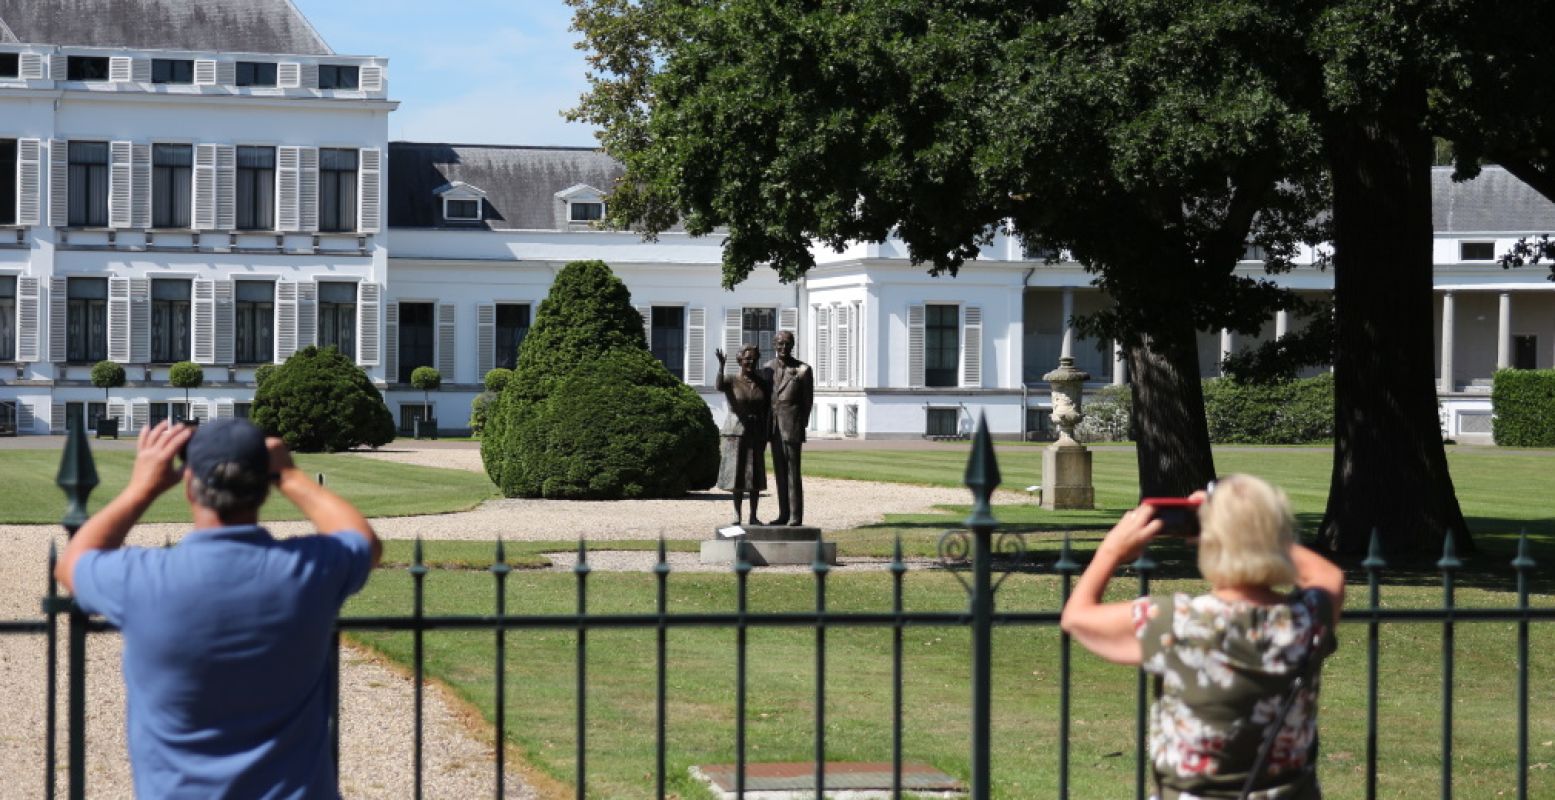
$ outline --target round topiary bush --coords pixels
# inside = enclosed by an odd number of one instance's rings
[[[96,363],[92,368],[90,375],[91,382],[96,387],[105,389],[105,402],[112,388],[119,388],[124,386],[126,382],[126,374],[122,365],[108,360],[104,360]]]
[[[483,380],[485,391],[492,393],[501,393],[513,376],[513,370],[498,367],[488,371]]]
[[[441,382],[441,375],[437,369],[427,366],[414,368],[411,374],[411,384],[414,388],[422,390],[424,395],[424,419],[430,418],[434,416],[430,411],[429,392],[440,388]]]
[[[377,447],[392,441],[395,433],[392,416],[381,395],[362,370],[333,346],[321,349],[310,345],[298,351],[266,377],[256,392],[250,419],[268,434],[282,437],[292,450],[304,452],[334,452],[365,445]]]
[[[172,364],[169,370],[169,383],[172,387],[184,389],[185,393],[186,409],[189,401],[189,389],[201,387],[204,380],[204,372],[202,367],[192,362],[185,361]]]
[[[487,406],[481,453],[488,474],[506,496],[604,499],[675,496],[714,484],[718,465],[718,439],[710,410],[693,389],[673,377],[647,350],[641,317],[632,306],[629,292],[602,261],[569,263],[556,279],[520,349],[517,367],[504,390]]]

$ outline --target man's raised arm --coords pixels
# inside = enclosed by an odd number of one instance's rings
[[[272,436],[265,441],[271,458],[271,471],[276,480],[279,491],[301,511],[320,533],[331,534],[355,530],[367,539],[371,547],[371,566],[376,568],[381,560],[382,545],[364,515],[349,502],[313,480],[295,465],[283,440]]]

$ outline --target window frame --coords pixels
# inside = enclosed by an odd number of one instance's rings
[[[360,201],[357,190],[361,166],[360,148],[319,148],[319,170],[318,211],[319,231],[325,233],[358,233],[358,213]],[[354,167],[348,170],[333,166],[325,167],[326,153],[352,153]],[[347,208],[342,199],[347,188],[352,201]],[[326,194],[326,187],[333,182],[333,194]],[[333,209],[327,208],[326,198],[332,199]]]
[[[398,375],[392,376],[395,383],[409,384],[411,374],[415,368],[423,366],[435,366],[438,326],[436,316],[437,303],[432,301],[400,300],[398,304],[399,319],[398,342]],[[407,311],[410,307],[424,307],[426,319],[424,326],[425,341],[421,343],[419,334],[424,323],[411,323],[407,318]],[[406,335],[413,330],[418,332],[418,336]],[[418,308],[417,315],[421,313]]]
[[[108,223],[108,213],[110,146],[109,142],[92,140],[70,140],[67,145],[67,226],[75,228],[106,228]],[[84,148],[89,145],[101,146],[102,161],[78,161],[76,155],[78,147]],[[83,217],[76,214],[78,201],[82,208]],[[84,185],[78,181],[78,175],[83,177]],[[101,184],[101,192],[93,191]]]
[[[456,222],[479,222],[483,220],[483,208],[484,204],[479,198],[449,197],[443,197],[443,214],[445,221]],[[474,210],[473,215],[457,215],[452,212],[454,203],[466,203],[473,204]]]
[[[277,62],[257,61],[238,61],[235,65],[234,84],[240,88],[278,88],[278,66]],[[268,82],[261,82],[265,79],[260,73],[266,73],[268,77]],[[244,71],[250,72],[250,76],[246,81],[244,77]]]
[[[1458,244],[1459,250],[1459,261],[1465,263],[1490,263],[1495,261],[1495,242],[1479,240],[1460,240]],[[1481,257],[1469,257],[1469,250],[1471,248],[1488,248],[1488,255]]]
[[[493,337],[494,347],[493,364],[494,368],[516,369],[518,350],[533,325],[533,309],[531,303],[496,303],[493,318]],[[502,324],[504,309],[510,309],[523,309],[524,324],[520,326]],[[505,340],[510,340],[512,344],[505,344]],[[508,353],[505,359],[503,353]]]
[[[602,221],[605,217],[605,203],[601,200],[568,200],[569,207],[568,220],[569,224],[591,224]],[[579,207],[598,207],[597,216],[578,216]]]
[[[276,309],[275,282],[271,280],[235,280],[233,288],[233,310],[234,364],[240,366],[251,366],[275,362]],[[242,299],[242,286],[258,283],[269,288],[269,301]],[[268,335],[260,335],[261,328],[257,323],[264,315],[259,307],[268,305]],[[248,329],[243,331],[246,311],[248,316]],[[245,347],[245,333],[248,340]]]
[[[19,208],[17,203],[19,159],[19,140],[14,138],[0,138],[0,226],[16,226],[19,222]],[[7,148],[10,152],[9,157],[4,156]]]
[[[194,148],[192,144],[176,143],[153,143],[152,148],[152,228],[162,230],[188,230],[193,228],[193,178]],[[186,164],[173,164],[159,163],[159,159],[164,153],[182,152]],[[179,203],[177,188],[181,183],[186,189],[185,202]]]
[[[685,373],[687,328],[686,307],[678,305],[656,305],[650,307],[649,322],[649,350],[677,380],[685,381]],[[674,312],[678,326],[660,325],[660,312]],[[668,341],[670,332],[676,334],[674,341]],[[661,332],[666,334],[662,345],[660,337]],[[743,314],[742,316],[742,339],[743,337]]]
[[[953,407],[937,407],[931,406],[926,408],[925,437],[960,437],[960,421],[959,408]],[[948,417],[950,421],[949,432],[943,432],[943,423]],[[937,421],[940,425],[936,426]]]
[[[240,145],[235,148],[235,160],[236,164],[234,176],[235,209],[234,226],[237,231],[271,231],[276,229],[276,147],[267,145]],[[244,166],[244,151],[260,151],[269,151],[269,168]],[[245,214],[245,193],[240,188],[246,176],[252,185],[246,199],[249,213]],[[269,203],[262,203],[263,195],[268,195]],[[246,217],[253,219],[246,222]]]
[[[192,280],[187,278],[169,278],[151,278],[150,306],[151,334],[151,364],[168,364],[191,360],[192,340]],[[157,287],[159,283],[184,283],[189,299],[157,298]],[[171,326],[163,337],[158,337],[157,324],[159,313],[169,315],[169,322],[175,323],[182,320],[185,335],[178,337],[176,324]]]
[[[151,83],[157,85],[194,85],[194,59],[153,58],[151,62]]]
[[[17,276],[12,274],[0,274],[0,332],[8,333],[10,340],[0,337],[0,363],[11,363],[16,355],[16,349],[19,332],[17,328]],[[8,283],[9,289],[4,288]]]
[[[924,319],[924,386],[932,388],[954,388],[960,386],[961,336],[962,310],[958,304],[926,303]],[[947,309],[953,322],[949,325],[943,324]],[[944,340],[948,334],[952,344],[947,345]],[[950,366],[945,366],[944,359],[949,356]],[[941,317],[937,324],[935,316]]]
[[[356,334],[358,322],[358,283],[344,281],[320,281],[317,286],[316,315],[316,331],[319,347],[334,346],[344,355],[356,363],[358,346]],[[352,299],[348,302],[325,300],[328,286],[330,290],[340,286],[349,287]],[[350,348],[343,346],[335,334],[340,331],[346,331],[349,335],[346,340]],[[337,317],[345,311],[349,311],[349,321],[343,321]],[[326,324],[326,319],[331,316],[335,317]]]
[[[79,364],[93,364],[107,358],[108,278],[92,276],[67,276],[66,303],[66,363]],[[78,296],[71,289],[85,286],[89,283],[101,286],[101,297]],[[101,328],[94,331],[93,317],[100,314]],[[84,338],[84,344],[78,344]]]
[[[319,64],[319,90],[360,91],[360,65],[332,64]],[[350,80],[342,82],[342,78],[347,75],[351,75]]]
[[[20,79],[20,53],[9,53],[0,53],[0,79]],[[6,69],[8,64],[10,65],[9,70]]]

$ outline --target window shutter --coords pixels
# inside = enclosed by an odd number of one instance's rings
[[[217,63],[216,68],[216,84],[222,86],[230,87],[236,85],[236,63],[231,61],[222,61]]]
[[[41,139],[31,138],[18,139],[17,194],[18,224],[25,226],[36,226],[41,224],[42,145]]]
[[[125,141],[112,141],[110,145],[108,224],[109,228],[122,229],[131,227],[132,185],[132,143]]]
[[[779,311],[778,326],[778,331],[787,331],[793,334],[797,335],[798,329],[798,308],[788,307],[790,308],[783,308]]]
[[[277,80],[279,88],[299,88],[301,84],[300,64],[292,62],[282,62],[277,65]]]
[[[106,415],[111,418],[119,420],[121,428],[126,430],[130,427],[127,422],[127,409],[125,401],[119,398],[111,398],[107,400]]]
[[[364,233],[376,233],[380,231],[382,186],[382,151],[377,148],[364,148],[359,151],[359,162],[358,179],[359,183],[358,224],[358,231]]]
[[[132,58],[125,56],[117,56],[109,58],[109,82],[125,83],[132,81]]]
[[[131,278],[129,285],[129,332],[131,360],[136,363],[148,363],[151,359],[150,331],[151,325],[150,278]]]
[[[195,59],[193,67],[194,84],[200,86],[206,86],[217,85],[217,62],[209,59]]]
[[[235,417],[235,405],[233,400],[227,399],[220,399],[214,402],[213,415],[216,419],[223,419]]]
[[[107,353],[110,360],[119,363],[129,363],[131,359],[131,317],[130,278],[110,277],[108,283]]]
[[[195,150],[193,172],[193,228],[201,230],[212,230],[216,228],[216,165],[217,157],[215,144],[197,144]]]
[[[211,406],[214,404],[209,401],[192,401],[190,405],[189,412],[191,416],[195,421],[204,422],[212,418]]]
[[[216,229],[230,231],[236,228],[236,192],[235,187],[236,165],[236,146],[223,144],[215,146],[216,161],[215,168],[216,189],[215,196],[216,201],[215,224]]]
[[[41,360],[40,336],[40,278],[23,276],[17,279],[17,348],[16,359],[20,362],[37,362]]]
[[[142,57],[131,58],[131,81],[139,83],[149,83],[152,78],[152,66],[151,59]]]
[[[300,64],[300,87],[306,89],[319,89],[319,65],[315,64]]]
[[[651,352],[652,346],[651,330],[652,310],[652,306],[636,306],[636,310],[642,318],[643,328],[646,344]]]
[[[728,375],[737,374],[738,370],[737,356],[742,346],[743,307],[730,307],[725,309],[724,338],[724,351],[726,358],[724,373]]]
[[[687,310],[686,362],[685,371],[687,384],[700,386],[707,385],[705,348],[706,342],[706,309],[702,307],[692,307]]]
[[[49,425],[51,433],[58,434],[62,434],[67,433],[67,409],[65,403],[59,402],[54,402],[51,408],[50,424]]]
[[[130,405],[130,424],[129,428],[131,432],[137,431],[145,427],[149,421],[149,403],[144,400],[133,401]]]
[[[384,87],[384,68],[380,66],[368,65],[360,67],[359,74],[359,84],[362,91],[367,92],[382,92]]]
[[[908,386],[914,388],[922,388],[925,384],[925,327],[926,313],[924,305],[911,305],[908,311]]]
[[[277,167],[276,171],[278,208],[277,213],[277,229],[281,231],[300,231],[300,178],[301,148],[292,146],[277,147]]]
[[[22,53],[19,59],[19,77],[24,80],[44,80],[44,62],[42,54],[30,53]]]
[[[56,363],[64,363],[67,359],[67,314],[68,282],[66,278],[55,277],[50,279],[49,290],[49,361]]]
[[[68,79],[68,58],[62,54],[51,54],[49,57],[49,79],[60,83]]]
[[[836,369],[832,379],[835,386],[851,386],[852,364],[851,337],[851,309],[847,306],[839,306],[835,311],[835,331]]]
[[[68,194],[68,175],[69,171],[68,152],[68,141],[61,139],[51,139],[49,147],[49,226],[54,227],[66,227],[69,221]]]
[[[816,353],[814,358],[817,384],[824,386],[832,385],[832,369],[835,355],[832,347],[831,324],[831,308],[822,305],[815,310],[816,335],[815,340]]]
[[[476,308],[477,312],[477,377],[482,380],[495,364],[495,304],[478,304]]]
[[[215,298],[214,281],[207,279],[194,279],[192,286],[193,305],[191,314],[193,331],[192,342],[192,360],[199,364],[215,364]]]
[[[982,308],[974,306],[963,307],[962,334],[962,387],[979,388],[983,384],[982,367]]]
[[[298,330],[298,285],[295,281],[283,281],[276,282],[276,332],[275,363],[283,363],[298,350],[297,336]]]
[[[298,282],[297,329],[297,344],[299,348],[317,344],[316,330],[317,326],[317,283],[310,281]]]
[[[309,147],[298,148],[299,154],[298,187],[299,202],[298,223],[301,230],[315,233],[319,228],[318,212],[319,208],[318,198],[319,192],[319,154],[317,148]]]
[[[234,298],[235,286],[232,280],[214,281],[214,360],[216,364],[229,365],[235,362],[235,313]]]
[[[439,304],[438,309],[437,367],[444,381],[455,382],[456,360],[456,306],[452,304]]]
[[[382,360],[385,367],[385,381],[390,384],[397,383],[399,379],[398,362],[398,346],[399,334],[398,305],[397,301],[386,302],[383,308],[384,319],[383,336],[384,347],[382,355]]]
[[[380,322],[381,294],[382,288],[380,284],[363,282],[358,285],[358,345],[357,364],[364,366],[377,366],[384,357],[381,352],[380,341]],[[393,381],[393,376],[389,376],[389,380]]]
[[[131,217],[131,228],[148,229],[152,226],[151,186],[152,182],[152,148],[150,144],[136,144],[132,146]]]
[[[28,402],[19,400],[16,405],[16,412],[17,416],[16,427],[18,434],[30,434],[34,432],[35,420],[35,413],[32,404]]]

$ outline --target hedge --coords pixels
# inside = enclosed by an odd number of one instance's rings
[[[1332,375],[1325,373],[1315,377],[1268,384],[1239,383],[1227,378],[1207,379],[1203,386],[1205,410],[1210,439],[1214,443],[1263,444],[1301,444],[1332,440],[1334,433],[1334,400]]]
[[[392,416],[377,389],[362,370],[332,346],[321,349],[310,345],[298,351],[266,377],[256,391],[251,414],[251,420],[268,434],[282,437],[291,449],[302,452],[332,452],[350,449],[361,445],[378,446],[392,441],[395,433]]]
[[[1493,413],[1492,427],[1494,443],[1503,446],[1544,447],[1555,446],[1555,370],[1528,370],[1505,369],[1495,372],[1491,397]]]

